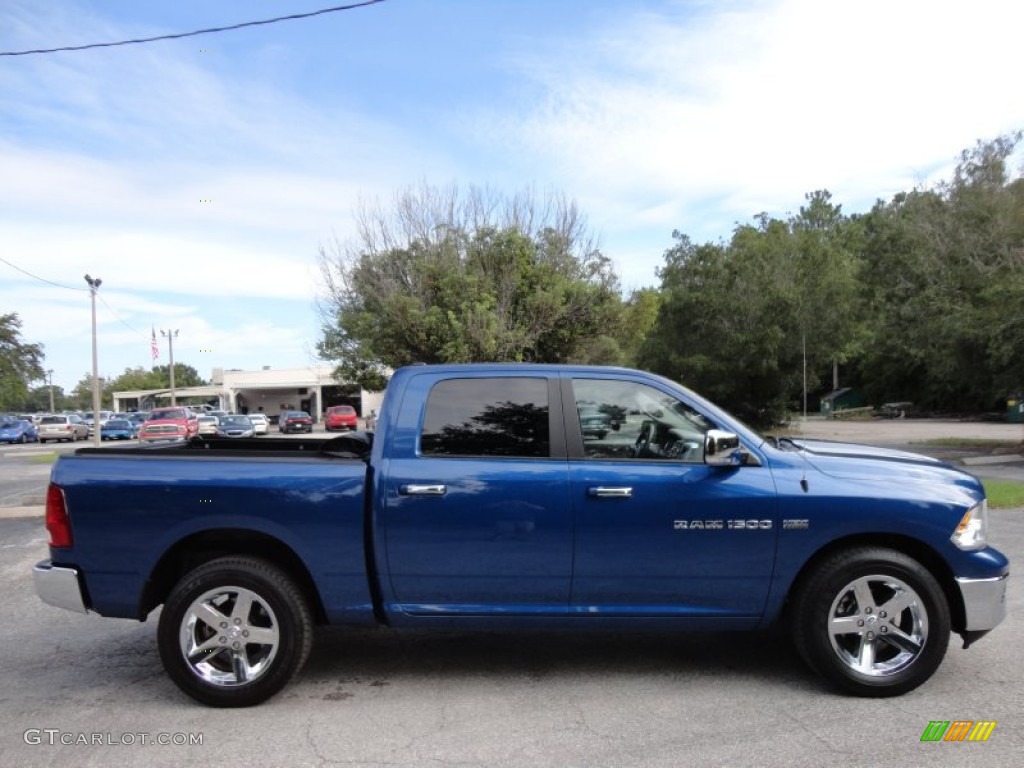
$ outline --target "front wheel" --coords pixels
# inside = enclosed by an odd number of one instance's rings
[[[175,586],[161,613],[158,630],[159,652],[166,672],[180,689],[201,703],[218,707],[244,707],[261,703],[281,690],[304,664],[312,645],[312,618],[306,599],[289,575],[267,562],[255,558],[225,557],[208,562],[189,573]]]
[[[792,628],[796,647],[809,666],[827,679],[850,693],[870,697],[896,696],[911,691],[929,679],[941,662],[948,646],[951,627],[950,611],[941,587],[929,571],[913,558],[894,550],[873,547],[846,550],[827,557],[810,572],[799,587],[792,606]]]

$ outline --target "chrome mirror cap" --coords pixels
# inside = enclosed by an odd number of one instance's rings
[[[740,466],[743,462],[743,456],[739,439],[736,434],[716,429],[711,429],[704,436],[704,463],[711,466]]]

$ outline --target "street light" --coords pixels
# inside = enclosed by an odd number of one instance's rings
[[[93,442],[98,448],[101,444],[101,433],[99,421],[100,401],[100,395],[98,371],[97,335],[96,322],[96,293],[103,282],[100,278],[92,278],[87,274],[83,277],[89,286],[92,316],[92,385],[93,417]]]
[[[48,369],[47,372],[48,379],[49,399],[49,413],[53,414],[55,412],[54,395],[52,380],[53,369]]]
[[[176,396],[174,372],[173,338],[177,337],[179,330],[175,328],[173,331],[169,329],[165,331],[162,329],[160,334],[168,339],[169,347],[169,379],[171,394],[171,405],[176,406]]]

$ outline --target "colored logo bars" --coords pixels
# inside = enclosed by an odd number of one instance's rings
[[[947,741],[975,741],[982,742],[988,740],[996,726],[996,721],[930,721],[923,732],[920,741],[924,742]]]

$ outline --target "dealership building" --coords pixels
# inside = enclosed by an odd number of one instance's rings
[[[384,392],[369,392],[356,385],[339,385],[332,375],[333,366],[323,365],[300,368],[247,370],[212,368],[211,385],[170,389],[123,391],[113,393],[113,407],[114,411],[145,410],[170,405],[172,401],[190,404],[204,403],[225,411],[244,414],[261,412],[273,417],[287,410],[307,411],[315,421],[320,421],[326,408],[335,405],[351,405],[362,418],[379,409]]]

